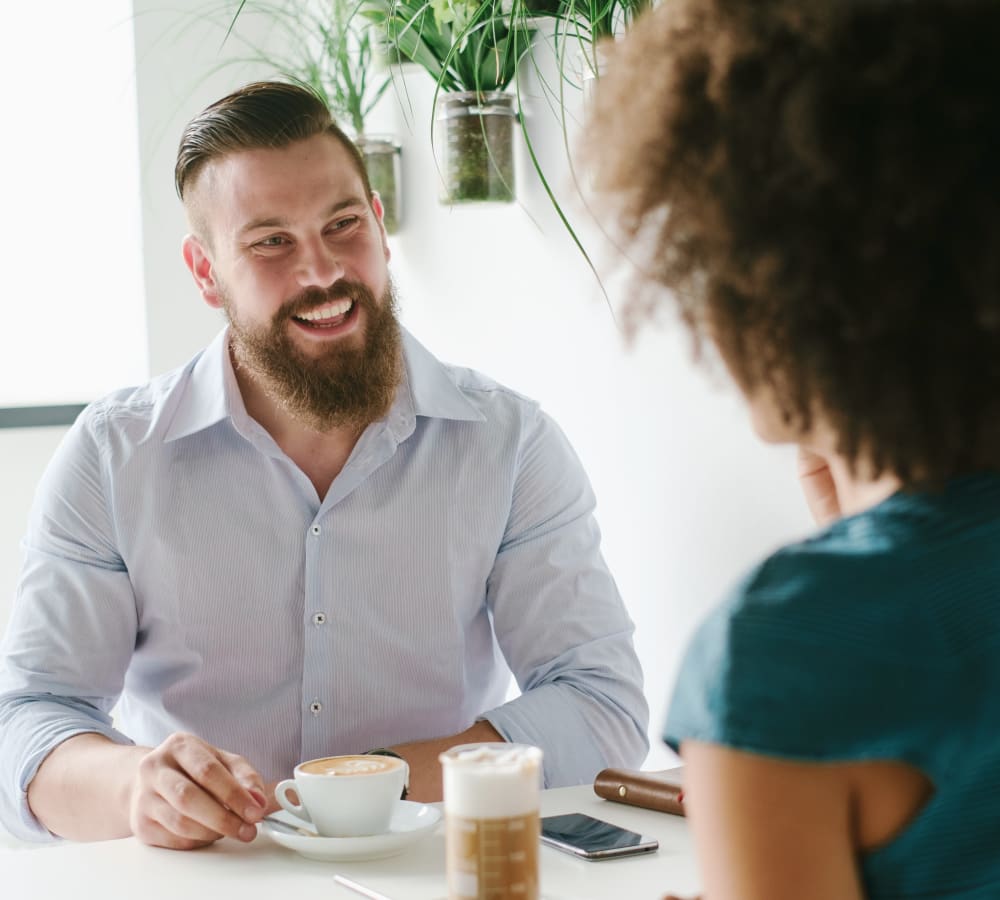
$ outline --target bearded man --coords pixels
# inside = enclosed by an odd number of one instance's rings
[[[536,404],[477,373],[438,362],[398,324],[381,207],[357,150],[311,92],[286,84],[257,82],[215,103],[190,123],[181,139],[175,179],[191,225],[182,254],[204,300],[224,311],[229,326],[186,367],[92,404],[76,422],[43,478],[30,521],[22,579],[0,659],[0,819],[25,839],[101,839],[133,834],[146,843],[181,849],[202,846],[225,836],[248,841],[273,803],[273,785],[303,759],[379,749],[409,762],[411,798],[440,800],[439,752],[462,742],[511,740],[542,746],[546,787],[587,782],[605,765],[637,766],[646,752],[647,709],[628,616],[600,554],[591,487],[561,432]],[[505,703],[512,672],[522,693]]]

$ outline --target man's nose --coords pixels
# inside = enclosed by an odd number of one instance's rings
[[[325,288],[332,284],[343,276],[344,270],[339,254],[322,239],[301,243],[296,269],[296,276],[300,286]]]

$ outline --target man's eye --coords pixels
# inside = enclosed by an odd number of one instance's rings
[[[354,225],[360,221],[360,216],[348,216],[335,222],[330,226],[332,231],[342,231]]]
[[[261,240],[256,243],[256,246],[268,248],[279,247],[286,243],[285,239],[280,236],[271,236]]]

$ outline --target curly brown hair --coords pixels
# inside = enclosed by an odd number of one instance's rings
[[[1000,38],[1000,4],[994,0],[664,0],[616,46],[595,97],[584,151],[598,199],[638,253],[639,272],[626,314],[632,326],[656,313],[672,295],[698,341],[710,335],[743,391],[768,388],[788,424],[805,434],[818,411],[839,436],[839,451],[854,465],[862,455],[909,485],[1000,466],[1000,98],[994,79]]]

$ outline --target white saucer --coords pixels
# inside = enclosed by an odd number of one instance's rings
[[[435,807],[420,803],[400,800],[394,810],[389,830],[383,834],[359,837],[323,837],[313,834],[291,834],[277,828],[265,821],[259,827],[275,842],[311,859],[342,862],[380,859],[398,854],[430,833],[441,820],[441,811]],[[283,810],[274,813],[272,817],[314,833],[314,826]]]

